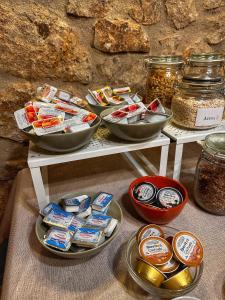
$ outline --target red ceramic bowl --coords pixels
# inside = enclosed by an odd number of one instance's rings
[[[134,207],[137,212],[142,218],[148,222],[158,224],[167,224],[179,215],[188,200],[188,193],[185,187],[179,182],[170,178],[161,176],[145,176],[138,178],[132,182],[129,188],[129,195]],[[164,209],[156,207],[144,205],[134,198],[133,193],[133,188],[138,184],[142,182],[147,182],[151,183],[157,187],[158,189],[166,187],[171,187],[175,188],[179,190],[183,196],[184,201],[183,199],[182,203],[175,207],[171,208]]]

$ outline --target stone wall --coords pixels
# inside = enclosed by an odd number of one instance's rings
[[[182,54],[187,55],[192,52],[204,52],[215,51],[224,52],[225,38],[225,0],[100,0],[41,0],[37,1],[27,0],[0,0],[0,109],[1,113],[0,126],[0,145],[1,149],[0,164],[0,179],[1,183],[0,204],[5,202],[10,184],[17,171],[25,166],[27,146],[23,136],[16,128],[12,113],[33,96],[34,90],[37,85],[46,82],[71,91],[83,98],[88,87],[100,87],[110,83],[114,85],[129,85],[138,90],[144,87],[146,72],[143,62],[148,55],[167,54]]]

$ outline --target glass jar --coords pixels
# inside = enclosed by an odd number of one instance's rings
[[[172,102],[173,122],[179,126],[185,127],[191,129],[206,129],[213,128],[219,125],[223,118],[223,114],[224,110],[225,102],[223,91],[223,81],[192,80],[188,76],[184,76],[184,78],[177,91],[173,98]]]
[[[153,56],[146,60],[146,67],[148,68],[148,72],[146,84],[145,103],[149,103],[157,97],[166,108],[171,108],[171,102],[177,86],[180,81],[181,81],[183,73],[183,58],[180,56]]]
[[[200,53],[198,54],[192,54],[188,60],[187,59],[187,64],[185,68],[185,74],[191,75],[192,77],[197,76],[195,77],[200,77],[204,76],[209,78],[207,79],[218,78],[224,78],[224,60],[225,60],[223,55],[218,53]]]
[[[225,133],[215,133],[207,136],[204,143],[202,152],[197,165],[196,169],[194,185],[194,197],[197,204],[205,210],[211,213],[219,215],[225,215]]]

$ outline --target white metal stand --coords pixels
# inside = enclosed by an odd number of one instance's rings
[[[182,159],[184,144],[188,143],[201,141],[205,139],[206,136],[212,133],[219,132],[225,132],[225,121],[223,121],[223,123],[219,126],[215,128],[208,130],[189,130],[181,128],[176,127],[175,124],[171,122],[163,129],[163,133],[169,137],[175,142],[176,142],[176,146],[174,163],[173,178],[179,181],[181,169],[182,163]]]
[[[155,139],[140,143],[131,143],[120,140],[112,136],[106,128],[100,128],[88,145],[72,153],[64,154],[54,154],[38,149],[31,142],[30,144],[28,156],[28,165],[30,169],[34,187],[40,209],[43,208],[49,201],[47,174],[47,166],[52,165],[85,159],[121,153],[127,158],[139,175],[144,176],[148,175],[144,168],[137,162],[130,151],[136,151],[138,150],[156,147],[162,147],[161,152],[159,172],[141,152],[142,157],[147,167],[154,170],[154,173],[166,176],[168,154],[170,139],[162,133],[157,137]]]

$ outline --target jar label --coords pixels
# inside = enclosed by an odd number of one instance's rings
[[[223,117],[224,107],[219,107],[215,108],[199,108],[197,111],[195,126],[200,126],[198,127],[204,126],[208,126],[215,125],[221,122]]]
[[[163,241],[157,240],[148,240],[150,241],[146,241],[143,245],[143,251],[146,257],[147,256],[156,256],[156,258],[160,259],[160,258],[165,256],[168,255],[169,251],[167,245],[162,242]]]

